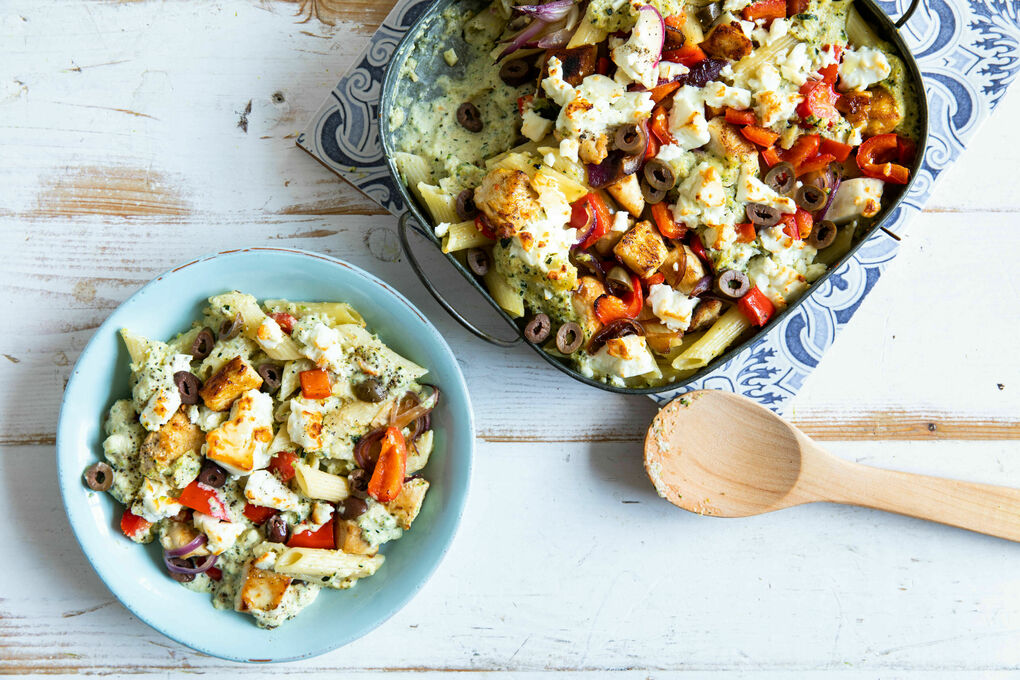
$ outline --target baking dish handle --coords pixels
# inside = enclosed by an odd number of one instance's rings
[[[508,340],[497,338],[475,326],[458,312],[435,287],[425,273],[411,249],[407,236],[408,225],[412,218],[410,212],[406,212],[399,218],[398,233],[401,246],[412,268],[424,286],[437,302],[461,325],[467,330],[479,338],[491,344],[502,347],[511,347],[520,342],[523,338],[519,335],[512,339]],[[427,236],[416,223],[411,226],[421,234]]]
[[[904,13],[894,22],[894,26],[898,29],[901,29],[913,15],[920,4],[920,0],[912,0]]]

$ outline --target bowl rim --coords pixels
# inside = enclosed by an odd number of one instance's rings
[[[876,236],[899,210],[917,179],[924,164],[930,130],[929,107],[921,71],[913,54],[905,42],[894,20],[881,8],[876,0],[852,0],[880,23],[877,27],[880,36],[893,44],[907,71],[907,77],[919,104],[919,128],[918,151],[910,168],[908,184],[897,186],[898,194],[892,202],[882,206],[880,217],[841,258],[828,267],[825,273],[813,282],[805,293],[751,335],[733,344],[690,376],[665,385],[646,387],[618,386],[586,376],[567,362],[546,352],[540,345],[527,340],[522,333],[523,320],[516,320],[498,305],[485,286],[451,253],[442,254],[468,283],[477,290],[490,305],[518,335],[519,339],[539,354],[547,363],[577,381],[604,391],[623,394],[654,395],[682,390],[707,377],[759,341],[779,330],[785,320],[818,291],[824,283],[851,260],[862,246]],[[394,105],[393,98],[399,73],[423,25],[434,18],[446,7],[465,0],[440,0],[433,4],[412,23],[394,49],[384,75],[378,112],[379,134],[386,167],[408,210],[418,224],[414,229],[441,250],[441,243],[435,235],[415,198],[402,180],[394,159],[393,133],[390,127],[389,112]],[[903,16],[909,19],[912,10]]]
[[[80,549],[102,583],[127,610],[154,630],[184,646],[209,656],[242,663],[279,663],[311,658],[333,651],[363,637],[390,619],[413,599],[431,578],[444,560],[459,533],[470,491],[475,451],[475,428],[474,413],[469,391],[457,358],[441,333],[415,305],[391,285],[372,274],[346,261],[323,254],[294,248],[254,246],[219,251],[201,256],[162,272],[133,293],[113,310],[93,333],[74,363],[61,399],[55,438],[56,475],[64,512]],[[448,502],[455,506],[452,524],[432,562],[403,595],[384,611],[374,617],[369,625],[349,635],[336,637],[328,643],[290,655],[267,658],[251,658],[217,650],[212,646],[193,640],[185,641],[158,621],[122,591],[94,561],[82,537],[90,525],[78,514],[72,514],[68,502],[70,494],[83,492],[80,470],[68,469],[75,464],[70,452],[64,453],[73,437],[67,409],[68,398],[77,379],[80,367],[89,360],[89,355],[101,336],[109,332],[118,311],[147,294],[149,290],[166,278],[173,277],[197,264],[243,256],[248,253],[315,258],[333,267],[342,268],[363,279],[371,286],[377,287],[421,321],[433,337],[439,351],[446,354],[453,369],[454,389],[462,395],[467,418],[466,425],[461,426],[467,434],[467,448],[463,455],[463,484],[456,493],[451,493]],[[445,392],[452,386],[444,386]]]

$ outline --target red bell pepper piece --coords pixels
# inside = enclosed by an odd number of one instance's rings
[[[786,4],[787,8],[787,16],[792,17],[805,12],[809,4],[809,0],[787,0]]]
[[[696,232],[691,232],[691,237],[688,244],[691,249],[700,259],[711,267],[712,263],[699,237]]]
[[[216,489],[199,483],[196,479],[183,489],[177,500],[180,504],[197,511],[223,521],[232,521],[226,509],[226,504]]]
[[[123,534],[130,539],[135,540],[143,533],[148,530],[152,523],[142,517],[134,514],[126,507],[120,521],[120,527]]]
[[[663,106],[657,106],[652,113],[650,127],[651,131],[661,144],[671,144],[675,142],[673,137],[669,130],[668,119],[668,115]]]
[[[652,101],[657,104],[667,96],[680,87],[680,82],[669,82],[657,86],[649,90]]]
[[[647,142],[646,151],[645,150],[644,160],[647,161],[656,156],[660,148],[660,144],[657,138],[654,134],[648,134],[647,127],[646,125]]]
[[[609,57],[598,57],[596,64],[596,73],[600,75],[608,75],[611,63]]]
[[[533,100],[534,94],[524,95],[525,96],[518,97],[517,102],[517,108],[519,115],[523,116],[526,108],[529,103]]]
[[[841,143],[837,141],[825,138],[821,138],[819,149],[819,154],[830,154],[837,160],[841,162],[845,161],[853,150],[853,146]]]
[[[817,155],[820,143],[820,136],[816,134],[809,135],[801,135],[796,141],[791,148],[782,154],[783,160],[787,161],[796,168],[808,159]]]
[[[737,110],[727,106],[725,113],[725,120],[729,123],[736,125],[757,125],[757,119],[754,111],[748,109],[742,110]]]
[[[245,517],[257,525],[262,525],[278,512],[273,508],[254,505],[250,503],[246,503],[243,513]]]
[[[781,222],[783,225],[782,232],[788,236],[795,239],[798,237],[799,233],[793,214],[784,214],[781,218]]]
[[[619,319],[632,319],[637,317],[643,308],[644,300],[640,278],[632,272],[628,272],[631,280],[632,291],[622,298],[607,294],[599,296],[594,303],[594,310],[597,318],[602,324],[606,325]]]
[[[476,228],[482,235],[491,240],[496,240],[496,234],[494,229],[483,214],[479,213],[475,218],[474,223]]]
[[[680,238],[686,233],[687,227],[676,222],[665,201],[651,205],[651,214],[656,225],[659,231],[664,237],[673,239]]]
[[[222,578],[222,570],[217,567],[211,567],[204,572],[210,579],[219,582]]]
[[[834,54],[834,63],[820,69],[819,72],[823,81],[832,85],[836,84],[838,77],[838,67],[840,62],[843,49],[842,46],[836,45],[832,47]]]
[[[752,286],[748,293],[743,296],[737,303],[738,307],[753,325],[761,326],[765,325],[774,312],[774,307],[772,303],[756,286]]]
[[[819,171],[823,170],[836,160],[835,156],[831,154],[820,153],[796,166],[796,172],[799,177],[810,172]]]
[[[592,246],[610,230],[612,223],[612,219],[608,209],[601,195],[592,191],[573,203],[570,225],[576,229],[582,229],[589,226],[589,217],[593,216],[595,223],[594,227],[591,231],[575,248],[584,250]]]
[[[405,475],[407,454],[405,440],[399,429],[395,427],[388,427],[382,439],[379,457],[367,488],[368,494],[378,502],[383,503],[391,501],[397,497],[401,491]]]
[[[296,453],[282,451],[273,456],[268,466],[269,471],[274,473],[283,483],[287,483],[294,478],[296,474],[294,466],[298,459]]]
[[[782,221],[784,225],[783,232],[787,235],[794,239],[800,240],[806,238],[811,232],[814,220],[811,213],[799,207],[794,214],[783,214]]]
[[[698,45],[690,44],[686,44],[682,47],[674,50],[670,50],[663,52],[661,59],[665,61],[682,64],[689,67],[694,65],[706,59],[707,55]]]
[[[293,315],[285,312],[275,312],[269,315],[280,327],[285,334],[290,335],[293,331],[293,327],[297,320]]]
[[[742,11],[742,16],[745,21],[754,21],[760,19],[766,19],[785,18],[787,15],[787,4],[786,0],[760,0],[746,7]]]
[[[775,147],[769,147],[761,151],[762,158],[766,165],[771,168],[777,164],[782,160],[778,151]]]
[[[756,231],[753,224],[749,222],[745,223],[736,224],[734,228],[737,234],[737,242],[750,243],[756,240]]]
[[[896,184],[906,184],[909,178],[909,171],[906,167],[891,162],[891,158],[899,159],[899,142],[896,134],[890,133],[872,137],[864,141],[860,146],[857,153],[857,164],[864,175]]]
[[[825,80],[809,80],[799,90],[804,99],[797,107],[797,113],[803,119],[813,116],[826,120],[834,118],[839,115],[834,105],[840,97],[833,89],[833,85]]]
[[[323,549],[327,549],[331,550],[335,549],[334,524],[334,518],[332,515],[329,520],[318,529],[314,531],[306,531],[294,533],[286,543],[287,547],[299,547]]]
[[[645,278],[643,282],[646,288],[663,283],[665,279],[664,275],[660,272],[657,272],[646,279]]]
[[[750,141],[762,147],[770,147],[778,140],[780,135],[767,128],[754,125],[747,125],[740,129],[741,134]]]
[[[897,137],[898,147],[898,162],[905,165],[913,162],[915,155],[916,157],[917,146],[915,142],[909,138],[900,136]]]
[[[299,373],[302,396],[307,399],[314,399],[319,400],[327,398],[332,395],[332,390],[328,374],[324,369],[311,369]]]

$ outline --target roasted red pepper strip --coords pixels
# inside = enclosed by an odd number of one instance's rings
[[[833,154],[820,153],[796,166],[796,174],[799,176],[812,172],[823,170],[837,159]]]
[[[496,235],[495,231],[483,214],[478,214],[475,218],[474,223],[476,228],[482,235],[491,240],[496,240]]]
[[[277,509],[261,506],[257,506],[250,503],[246,503],[243,513],[245,517],[254,523],[260,525],[264,523],[277,513]]]
[[[820,140],[819,151],[820,154],[830,154],[837,160],[841,162],[846,161],[853,150],[853,146],[829,139],[824,138]]]
[[[335,550],[334,523],[334,517],[331,516],[329,520],[318,529],[314,531],[306,531],[294,533],[286,543],[287,547],[299,547]]]
[[[577,245],[577,249],[584,250],[592,246],[609,231],[612,225],[612,218],[602,196],[593,192],[585,195],[572,205],[571,226],[576,229],[581,229],[588,225],[589,209],[594,216],[595,225],[591,232]]]
[[[770,147],[778,140],[780,135],[767,128],[754,125],[748,125],[740,129],[741,134],[750,141],[762,147]]]
[[[680,48],[663,52],[661,60],[675,63],[679,63],[689,67],[706,59],[707,55],[698,45],[688,44]]]
[[[754,21],[758,19],[766,19],[785,18],[787,15],[787,4],[786,0],[760,0],[742,9],[742,18],[747,21]]]
[[[736,125],[757,125],[757,119],[754,111],[748,109],[742,110],[737,110],[727,106],[725,113],[725,120],[729,123]]]
[[[708,256],[700,239],[696,232],[691,232],[692,236],[689,240],[689,246],[691,249],[700,259],[711,267],[712,263]]]
[[[401,491],[405,475],[407,454],[405,440],[399,429],[395,427],[388,427],[382,439],[379,457],[368,485],[368,494],[378,502],[383,503],[394,500]]]
[[[660,143],[654,134],[648,134],[647,125],[646,127],[646,134],[648,138],[644,159],[646,161],[655,157],[658,153],[660,147]]]
[[[808,159],[817,155],[820,143],[820,136],[816,134],[809,135],[801,135],[796,141],[790,149],[781,154],[783,159],[791,164],[796,168]]]
[[[749,222],[737,224],[734,226],[737,236],[737,242],[750,243],[755,241],[756,237],[756,231],[753,224]]]
[[[661,144],[671,144],[675,142],[673,137],[669,130],[668,119],[668,115],[662,106],[657,106],[652,113],[650,125],[651,131]]]
[[[680,238],[687,232],[687,227],[676,222],[667,204],[666,205],[665,201],[651,205],[651,213],[654,221],[660,233],[667,238]]]
[[[314,399],[318,400],[327,398],[332,395],[332,390],[328,374],[324,369],[313,369],[300,372],[299,376],[301,387],[302,396],[307,399]]]
[[[809,4],[808,0],[787,0],[786,4],[787,6],[787,16],[792,17],[805,12]]]
[[[530,94],[522,96],[517,99],[517,107],[519,115],[523,116],[525,110],[527,106],[533,99],[535,96]]]
[[[269,315],[280,327],[285,334],[290,335],[293,331],[293,327],[297,320],[293,315],[285,312],[275,312]]]
[[[897,137],[898,147],[898,162],[905,165],[913,162],[918,147],[915,142],[909,138],[900,136]]]
[[[896,184],[906,184],[909,178],[909,171],[906,167],[890,162],[891,158],[899,159],[899,142],[896,134],[890,133],[872,137],[864,141],[859,148],[857,154],[857,163],[862,174]]]
[[[608,75],[611,63],[609,57],[598,57],[596,64],[596,73],[600,75]]]
[[[805,98],[797,107],[797,113],[803,119],[813,116],[826,120],[834,118],[839,115],[834,105],[840,97],[833,89],[832,84],[823,80],[810,80],[801,87],[800,94]]]
[[[838,77],[838,69],[843,49],[841,46],[837,45],[833,46],[834,54],[834,63],[820,69],[819,68],[819,73],[822,77],[823,81],[832,85],[836,84]]]
[[[120,521],[120,527],[122,532],[125,536],[134,540],[141,534],[148,530],[152,523],[139,516],[132,513],[129,509],[125,508]]]
[[[644,280],[645,287],[649,288],[655,285],[663,283],[665,279],[664,275],[660,272],[656,272],[656,273],[645,279]]]
[[[296,453],[290,452],[278,452],[270,461],[268,467],[269,471],[273,472],[283,483],[287,483],[295,477],[294,463],[298,460]]]
[[[772,303],[756,286],[752,286],[748,293],[738,301],[737,306],[753,325],[761,326],[765,325],[774,312],[774,307]]]
[[[222,570],[217,567],[211,567],[204,572],[211,580],[216,581],[220,581],[222,578]]]
[[[680,87],[680,82],[670,82],[659,85],[649,90],[652,101],[657,104],[667,96]]]
[[[784,225],[782,230],[785,235],[795,239],[799,237],[799,231],[793,214],[784,214],[781,218],[781,223]]]
[[[180,504],[199,512],[223,521],[231,521],[226,509],[226,505],[216,489],[199,483],[196,479],[183,489],[177,500]]]
[[[775,147],[769,147],[761,151],[762,158],[766,165],[771,168],[777,164],[782,160],[778,151]]]
[[[602,295],[595,300],[594,308],[596,316],[601,323],[605,325],[620,319],[635,319],[640,313],[644,304],[644,299],[641,284],[641,279],[634,273],[628,271],[631,281],[632,289],[630,293],[622,298],[607,294]]]

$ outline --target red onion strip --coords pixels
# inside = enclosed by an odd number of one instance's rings
[[[839,173],[834,173],[834,180],[825,205],[818,214],[818,220],[824,220],[828,212],[841,183],[841,177]]]
[[[659,43],[657,52],[653,65],[657,66],[661,58],[662,51],[665,43],[666,25],[661,13],[653,6],[649,5],[644,5],[639,8],[639,11],[644,12],[652,12],[659,23]]]
[[[543,4],[517,6],[514,9],[540,20],[547,22],[552,22],[557,21],[563,18],[567,15],[574,4],[574,0],[552,0],[554,1]]]
[[[217,559],[217,555],[209,555],[202,563],[195,567],[183,567],[173,564],[170,557],[165,554],[164,561],[166,568],[172,573],[193,575],[206,572],[214,565]]]
[[[200,533],[197,537],[187,544],[178,548],[165,551],[166,556],[172,558],[183,556],[193,551],[206,544],[207,540],[205,534]]]
[[[529,26],[524,29],[513,38],[510,43],[500,54],[497,58],[497,61],[511,54],[519,49],[540,32],[548,25],[548,22],[540,19],[535,19]]]

